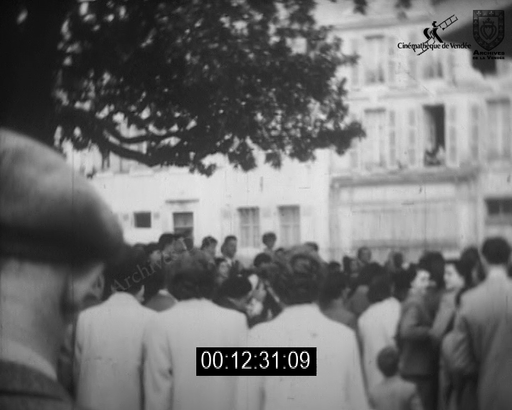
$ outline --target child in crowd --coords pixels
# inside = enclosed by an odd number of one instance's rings
[[[369,391],[369,398],[372,408],[376,410],[424,410],[415,385],[401,378],[398,373],[399,355],[396,347],[386,347],[380,351],[377,357],[377,364],[379,369],[383,374],[385,379]]]

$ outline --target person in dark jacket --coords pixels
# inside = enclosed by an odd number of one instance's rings
[[[110,260],[118,255],[123,246],[122,230],[116,217],[84,178],[74,173],[58,153],[27,137],[6,129],[0,129],[0,233],[0,409],[5,410],[70,410],[76,408],[71,398],[57,380],[57,365],[59,353],[68,327],[81,309]]]
[[[349,327],[353,330],[356,330],[357,324],[356,316],[345,307],[344,292],[347,286],[347,281],[345,277],[341,272],[331,271],[321,285],[319,297],[319,305],[324,315],[337,322],[345,325]]]
[[[433,318],[426,302],[426,295],[429,287],[430,275],[426,270],[412,268],[410,272],[411,282],[409,294],[407,298],[403,303],[398,329],[398,344],[401,350],[400,365],[401,374],[403,378],[416,384],[425,410],[435,410],[436,406],[437,375],[438,363],[437,355],[431,340],[430,333],[433,322]]]

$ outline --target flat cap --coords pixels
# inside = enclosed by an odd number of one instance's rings
[[[35,260],[79,262],[95,260],[108,261],[116,258],[124,243],[121,227],[116,217],[85,178],[73,171],[58,153],[36,141],[7,129],[0,128],[0,255]]]

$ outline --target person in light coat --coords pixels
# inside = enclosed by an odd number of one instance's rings
[[[215,305],[211,300],[215,284],[214,267],[206,260],[197,256],[184,258],[176,263],[172,287],[179,301],[173,308],[160,313],[148,326],[144,339],[144,375],[143,379],[145,399],[145,410],[234,410],[236,380],[235,376],[196,376],[196,347],[240,347],[247,342],[247,324],[245,314]]]
[[[370,390],[384,380],[384,376],[377,366],[377,357],[379,353],[383,349],[390,346],[395,346],[395,338],[401,311],[401,306],[397,299],[391,296],[392,291],[390,278],[385,273],[375,278],[371,283],[368,294],[369,299],[372,304],[360,317],[358,323],[358,329],[362,350],[363,366],[368,390]]]
[[[364,410],[368,408],[355,333],[345,325],[335,322],[324,316],[315,302],[321,276],[319,263],[315,258],[307,254],[297,254],[292,257],[289,267],[283,266],[275,277],[273,284],[281,299],[287,305],[282,313],[272,321],[256,325],[249,333],[248,346],[261,347],[317,347],[317,376],[240,376],[238,385],[236,410],[312,410],[330,410],[334,409],[355,410]]]
[[[144,293],[142,272],[146,259],[144,253],[140,253],[133,248],[127,248],[126,253],[118,264],[112,267],[112,286],[113,293],[106,302],[85,310],[79,317],[76,328],[74,379],[77,402],[85,408],[96,409],[109,409],[142,410],[142,340],[145,328],[149,320],[157,313],[141,305]]]
[[[478,381],[477,397],[479,410],[510,410],[512,401],[512,391],[511,387],[512,373],[512,280],[509,275],[511,248],[507,241],[502,238],[487,238],[482,247],[483,262],[486,278],[483,283],[463,295],[460,309],[457,314],[453,331],[450,335],[449,343],[445,344],[444,349],[448,367],[453,373],[461,377],[476,377]]]

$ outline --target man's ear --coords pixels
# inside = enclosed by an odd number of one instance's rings
[[[144,301],[145,286],[143,285],[139,291],[134,295],[137,300],[141,303]]]
[[[101,295],[104,285],[103,271],[105,267],[104,263],[96,262],[73,270],[73,272],[67,275],[66,291],[64,298],[63,310],[66,317],[72,318],[87,306],[87,302],[93,297],[97,297],[99,290]]]
[[[99,301],[101,301],[104,292],[105,284],[105,277],[103,271],[102,271],[98,276],[92,287],[92,296]]]

